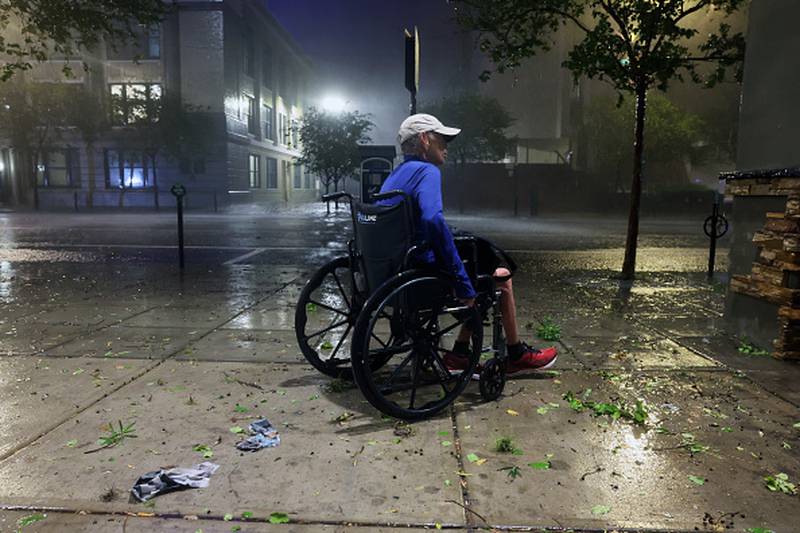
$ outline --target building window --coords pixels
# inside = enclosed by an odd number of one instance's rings
[[[290,131],[292,142],[292,147],[295,149],[299,149],[299,128],[298,121],[293,119],[291,122],[291,131]]]
[[[274,112],[272,107],[267,105],[263,105],[263,111],[265,123],[264,130],[264,137],[270,140],[274,140],[273,125],[273,114]]]
[[[302,188],[302,174],[301,165],[297,164],[294,164],[293,167],[294,189],[298,189]]]
[[[254,154],[250,154],[249,157],[248,171],[249,175],[249,184],[250,188],[261,188],[260,160],[260,156]]]
[[[266,157],[266,188],[271,189],[278,189],[278,180],[277,159],[270,157]]]
[[[161,85],[157,83],[130,83],[128,84],[110,84],[110,90],[112,117],[112,122],[116,125],[126,125],[142,121],[158,121],[158,110],[157,105],[161,98]]]
[[[106,178],[106,188],[139,189],[152,187],[155,175],[155,166],[151,158],[141,151],[135,150],[105,150]]]
[[[79,181],[79,155],[77,149],[70,148],[68,149],[54,149],[48,150],[41,154],[35,169],[37,182],[37,185],[41,187],[68,187]]]
[[[247,95],[244,96],[246,103],[245,108],[247,127],[248,125],[248,132],[253,135],[258,135],[259,131],[258,130],[256,112],[256,101],[254,97]]]
[[[160,26],[157,25],[149,28],[142,26],[135,30],[135,38],[123,43],[108,41],[106,50],[108,60],[129,60],[152,59],[160,59],[161,55],[161,35]]]
[[[251,77],[254,77],[255,63],[254,42],[252,32],[249,28],[244,33],[243,54],[243,70],[245,74]]]
[[[289,143],[289,136],[287,116],[283,113],[279,113],[279,141],[281,144],[288,145]]]
[[[310,173],[306,170],[304,174],[304,188],[308,189],[312,189],[313,185],[312,181],[312,177]]]
[[[272,70],[273,66],[272,51],[270,47],[266,46],[262,50],[262,75],[261,79],[262,85],[271,89],[273,88],[273,81]]]

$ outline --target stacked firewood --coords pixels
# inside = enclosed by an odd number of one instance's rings
[[[767,212],[764,228],[754,234],[753,241],[759,251],[749,275],[735,275],[731,277],[730,290],[779,305],[778,315],[779,329],[774,344],[773,356],[780,359],[800,359],[800,193],[798,180],[788,180],[779,179],[770,181],[769,185],[764,183],[752,184],[765,188],[760,194],[779,195],[787,195],[785,212]],[[748,184],[739,182],[734,187],[748,186]],[[733,192],[729,183],[728,192]],[[750,194],[754,194],[751,188]]]

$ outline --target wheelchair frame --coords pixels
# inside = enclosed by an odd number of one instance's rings
[[[497,399],[502,393],[505,383],[506,354],[500,307],[500,293],[491,274],[479,274],[477,246],[472,238],[472,256],[464,262],[478,295],[472,308],[462,304],[452,295],[453,277],[450,273],[412,268],[412,259],[424,246],[412,245],[406,250],[400,270],[376,287],[368,287],[364,258],[357,246],[358,228],[355,203],[350,193],[338,192],[323,196],[323,200],[348,199],[354,235],[347,243],[347,255],[335,259],[317,270],[302,291],[296,307],[295,330],[301,350],[308,361],[321,372],[331,377],[348,378],[351,374],[365,398],[384,414],[407,420],[427,418],[444,409],[458,397],[471,379],[482,354],[491,353],[492,357],[484,363],[479,382],[481,396],[488,401]],[[454,371],[446,366],[437,352],[447,352],[439,345],[442,337],[457,327],[471,324],[472,352],[467,368]],[[331,323],[318,332],[307,332],[310,316],[320,309],[331,313]],[[421,405],[414,405],[419,385],[440,386],[439,396]],[[383,366],[407,349],[409,354],[389,376],[389,383],[383,385],[376,381],[390,371]],[[372,195],[376,201],[402,195],[406,216],[410,217],[410,200],[401,190]],[[339,290],[338,297],[322,302],[315,292],[326,285]],[[388,385],[407,364],[411,383],[404,382],[395,388]],[[410,391],[410,406],[404,407],[389,399],[390,394]],[[350,367],[346,366],[347,359],[335,357],[348,339],[350,343]],[[483,326],[492,326],[491,346],[483,347]],[[455,323],[440,330],[439,321],[455,319]],[[345,284],[336,270],[347,270]],[[389,337],[381,341],[379,330],[389,332]],[[378,348],[370,349],[374,339],[379,342]],[[331,351],[327,359],[321,355],[321,351]],[[344,305],[336,309],[334,301]],[[336,331],[347,324],[342,333]],[[408,364],[413,359],[413,368]]]

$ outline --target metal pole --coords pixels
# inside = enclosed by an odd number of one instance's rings
[[[179,267],[182,272],[185,264],[184,257],[184,246],[183,223],[183,196],[177,196],[177,207],[178,229],[179,260]]]
[[[712,230],[710,236],[709,260],[708,263],[708,278],[712,280],[715,267],[715,257],[717,234],[717,227],[719,211],[719,195],[715,193],[715,198],[712,210],[711,221],[711,226]]]

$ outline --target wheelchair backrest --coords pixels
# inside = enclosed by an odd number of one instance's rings
[[[401,270],[407,252],[412,245],[414,234],[414,228],[411,207],[407,199],[404,199],[392,206],[384,206],[360,203],[354,204],[354,231],[356,248],[360,255],[369,293],[371,293],[393,275]]]

